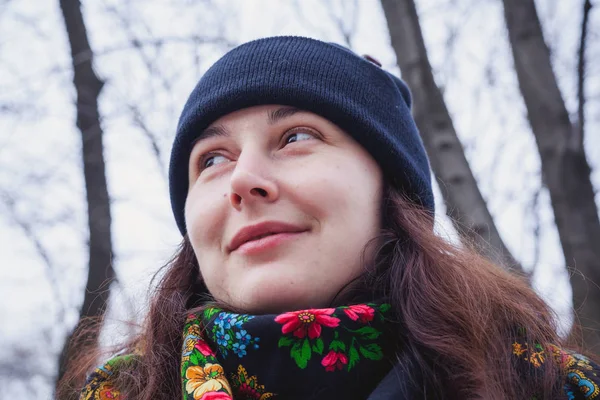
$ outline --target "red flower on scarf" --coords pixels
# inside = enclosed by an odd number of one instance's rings
[[[232,397],[228,394],[224,392],[208,392],[203,395],[200,399],[201,400],[232,400]]]
[[[205,341],[201,339],[196,343],[194,347],[202,354],[205,356],[214,356],[214,352],[212,350]]]
[[[290,312],[279,315],[275,318],[275,322],[282,324],[282,333],[287,334],[293,331],[293,335],[299,338],[303,338],[308,334],[309,339],[314,339],[319,337],[322,329],[321,326],[324,326],[332,328],[338,326],[340,321],[338,318],[329,316],[335,311],[332,307],[325,309],[312,309]]]
[[[237,388],[238,392],[237,395],[238,395],[245,399],[260,399],[261,395],[261,393],[256,390],[257,389],[251,387],[251,386],[244,382]]]
[[[348,362],[348,358],[344,353],[340,352],[330,351],[323,359],[321,362],[322,366],[324,366],[326,371],[331,372],[335,371],[335,369],[342,370]]]
[[[360,304],[358,305],[352,305],[347,308],[343,308],[343,310],[350,319],[354,321],[359,320],[359,322],[364,323],[368,322],[373,320],[374,316],[374,309],[366,305]]]

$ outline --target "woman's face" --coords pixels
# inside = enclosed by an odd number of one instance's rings
[[[185,210],[185,217],[189,238],[197,258],[205,284],[215,299],[254,313],[265,313],[306,308],[327,306],[340,289],[363,272],[362,254],[366,244],[379,233],[383,180],[381,170],[369,153],[337,126],[318,115],[286,106],[268,105],[243,109],[222,117],[205,130],[193,148],[189,166],[189,189]]]

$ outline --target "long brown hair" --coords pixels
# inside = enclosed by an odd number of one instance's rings
[[[423,398],[447,398],[523,399],[535,396],[546,399],[560,398],[560,373],[551,356],[547,358],[543,368],[535,368],[512,355],[512,344],[517,338],[527,345],[563,345],[557,334],[554,317],[550,309],[530,287],[525,279],[488,261],[467,243],[454,244],[434,233],[432,215],[414,204],[393,188],[387,188],[383,203],[383,225],[380,237],[373,241],[376,256],[355,284],[383,294],[388,298],[398,318],[398,363],[422,392]],[[138,350],[142,355],[133,367],[119,369],[116,384],[130,399],[151,400],[169,400],[182,397],[179,367],[183,324],[189,310],[207,303],[211,300],[201,278],[197,261],[189,241],[185,237],[179,250],[171,261],[166,265],[152,297],[148,315],[140,333],[122,348],[128,351]],[[65,394],[70,388],[83,386],[82,375],[92,367],[91,358],[98,363],[100,351],[85,351],[97,357],[75,357],[63,384]]]

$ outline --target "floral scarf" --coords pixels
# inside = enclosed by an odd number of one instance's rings
[[[276,315],[257,316],[231,313],[217,308],[209,308],[200,313],[190,314],[185,322],[181,363],[181,381],[184,400],[261,400],[273,398],[284,399],[376,399],[421,398],[420,394],[406,397],[400,388],[402,368],[392,368],[397,355],[389,305],[368,303],[334,308],[300,310]],[[525,380],[534,375],[551,356],[564,372],[563,393],[568,400],[600,399],[600,366],[581,355],[552,346],[536,345],[530,348],[525,342],[514,341],[511,349],[517,363],[523,367]],[[127,400],[113,384],[114,373],[122,366],[134,362],[137,356],[121,355],[112,359],[91,374],[81,394],[80,400]]]
[[[345,307],[303,310],[274,315],[255,316],[229,313],[216,308],[207,309],[200,315],[190,315],[185,323],[181,370],[184,400],[245,399],[268,399],[272,397],[287,399],[298,399],[365,398],[391,369],[395,353],[391,334],[384,323],[390,308],[388,304],[360,304]]]

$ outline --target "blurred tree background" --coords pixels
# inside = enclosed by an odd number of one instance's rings
[[[598,215],[600,176],[600,6],[589,0],[277,0],[121,0],[36,2],[32,0],[0,0],[0,241],[2,248],[0,324],[0,398],[51,398],[72,331],[87,317],[106,314],[106,324],[99,341],[113,344],[136,327],[123,321],[142,321],[151,277],[175,250],[180,238],[171,216],[166,178],[169,152],[180,109],[202,73],[225,52],[240,43],[263,36],[292,34],[340,43],[379,60],[384,68],[404,77],[413,91],[413,111],[436,175],[437,230],[451,239],[461,234],[488,246],[485,255],[529,277],[531,284],[557,312],[562,334],[569,335],[575,308],[587,348],[600,354],[600,225]]]

